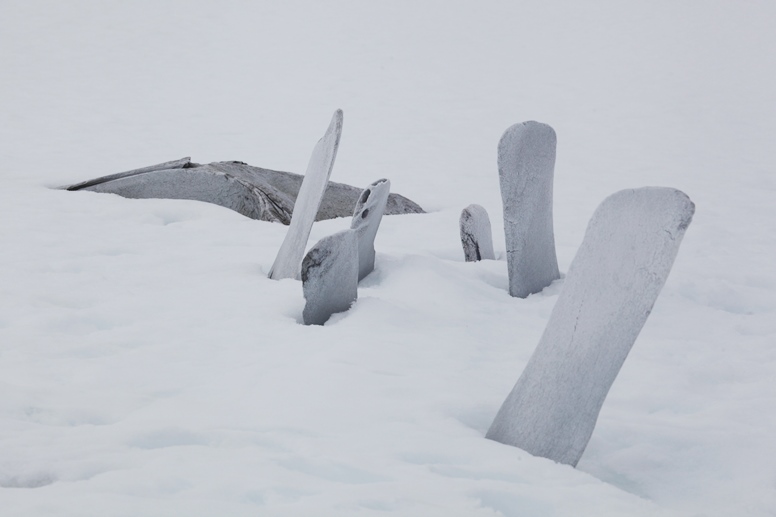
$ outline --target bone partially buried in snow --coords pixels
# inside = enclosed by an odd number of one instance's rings
[[[268,276],[272,279],[294,278],[298,279],[300,275],[300,266],[312,226],[314,222],[331,173],[339,145],[342,130],[343,118],[343,110],[337,110],[333,115],[330,123],[323,137],[319,140],[314,148],[308,164],[307,170],[295,204],[289,228]]]
[[[531,294],[539,292],[560,277],[555,250],[552,210],[554,169],[556,149],[556,134],[549,125],[533,121],[513,125],[505,131],[498,145],[498,165],[503,207],[510,296],[524,298]]]
[[[289,224],[304,177],[299,174],[262,168],[237,161],[228,161],[199,164],[191,162],[189,158],[183,159],[101,177],[68,186],[63,189],[74,191],[80,190],[114,194],[131,199],[186,199],[211,203],[228,208],[252,219]],[[315,221],[351,216],[361,194],[361,189],[350,185],[329,181],[316,216]],[[413,201],[398,194],[390,193],[384,214],[388,215],[424,213],[423,209]]]
[[[322,325],[335,313],[347,311],[357,298],[358,271],[359,263],[356,230],[344,230],[323,238],[311,248],[302,261],[301,274],[303,285],[303,291],[306,302],[303,312],[303,321],[305,325]]]
[[[351,224],[351,229],[355,231],[358,239],[358,253],[359,267],[358,280],[361,280],[373,271],[375,259],[374,241],[383,215],[385,211],[390,191],[390,181],[386,179],[380,179],[369,185],[362,193],[355,207]]]
[[[472,262],[482,260],[495,260],[495,255],[492,240],[492,233],[490,221],[487,212],[484,207],[476,204],[471,204],[462,211],[459,222],[460,226],[460,235],[466,262]]]
[[[554,307],[539,343],[514,387],[501,407],[487,434],[487,438],[523,449],[531,454],[575,466],[585,450],[608,392],[644,324],[669,274],[684,234],[694,215],[694,204],[683,192],[670,188],[649,187],[617,192],[603,201],[589,222],[584,239],[569,269],[559,298]]]

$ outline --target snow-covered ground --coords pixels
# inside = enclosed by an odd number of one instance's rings
[[[776,4],[770,1],[410,2],[0,1],[0,516],[361,516],[775,515],[776,511],[776,89]],[[698,207],[665,288],[609,395],[588,448],[576,470],[485,439],[483,435],[538,341],[563,281],[525,300],[508,297],[496,159],[496,143],[507,126],[530,118],[549,123],[559,134],[555,184],[555,231],[561,271],[566,271],[596,205],[616,190],[655,184],[680,188]],[[336,107],[345,112],[344,132],[331,180],[362,186],[382,177],[431,213],[385,217],[377,237],[376,271],[361,283],[358,303],[323,327],[301,326],[302,288],[298,281],[265,278],[288,227],[251,220],[217,206],[192,201],[142,200],[48,188],[186,156],[200,162],[231,160],[300,173]],[[497,261],[464,264],[458,233],[459,210],[473,202],[486,206],[492,218]],[[315,223],[310,242],[349,226],[348,218]]]

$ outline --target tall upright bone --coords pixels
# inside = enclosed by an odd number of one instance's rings
[[[521,448],[534,455],[575,466],[585,450],[608,392],[645,322],[668,276],[686,229],[692,220],[695,206],[683,192],[670,188],[648,187],[617,192],[603,201],[589,223],[583,242],[570,267],[561,292],[538,345],[516,384],[501,407],[486,436],[490,439]]]
[[[492,233],[490,221],[487,212],[484,207],[476,204],[471,204],[462,211],[459,221],[460,229],[460,235],[466,263],[482,260],[495,260],[495,255],[492,240]]]
[[[335,313],[346,311],[357,298],[358,268],[357,236],[355,230],[343,230],[322,239],[312,247],[302,261],[301,274],[306,302],[303,312],[303,320],[306,325],[322,325]]]
[[[356,231],[358,242],[359,269],[358,278],[359,282],[374,270],[375,255],[374,242],[387,202],[390,191],[390,181],[386,179],[380,179],[369,185],[361,194],[354,210],[351,228]]]
[[[268,276],[272,279],[294,278],[298,279],[300,275],[300,266],[312,225],[315,219],[331,173],[338,148],[342,129],[343,117],[343,110],[336,110],[326,132],[316,145],[312,153],[294,208],[288,231]]]
[[[512,125],[503,135],[498,146],[498,165],[504,213],[504,223],[509,279],[509,292],[511,296],[523,298],[540,291],[560,277],[555,249],[552,212],[553,180],[556,146],[556,134],[549,125],[533,121]]]

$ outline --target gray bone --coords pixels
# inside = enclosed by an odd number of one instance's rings
[[[289,228],[268,276],[272,279],[299,278],[301,262],[313,223],[320,206],[333,166],[339,144],[342,129],[343,117],[343,110],[336,110],[325,133],[315,146],[308,164],[307,170],[295,204]]]
[[[354,210],[351,225],[351,229],[355,230],[358,240],[359,271],[358,276],[359,281],[373,271],[375,259],[374,241],[387,203],[390,190],[390,181],[386,179],[380,179],[369,185],[361,194]]]
[[[343,230],[322,239],[312,247],[302,261],[301,274],[306,302],[303,312],[303,320],[305,325],[322,325],[335,313],[346,311],[357,300],[358,266],[357,234],[355,230]]]
[[[683,192],[668,188],[649,187],[617,192],[603,201],[589,223],[583,242],[570,267],[560,295],[537,347],[516,384],[501,407],[487,434],[487,438],[523,449],[534,455],[575,466],[585,450],[608,392],[645,322],[668,276],[686,229],[692,219],[695,206]]]
[[[89,188],[99,185],[110,182],[115,180],[127,178],[161,170],[176,169],[184,169],[197,165],[192,163],[190,157],[185,157],[181,159],[119,173],[105,176],[82,182],[66,187],[66,190],[74,191],[79,190],[97,190]]]
[[[93,179],[63,188],[73,191],[82,190],[116,194],[124,197],[138,199],[158,198],[167,199],[188,199],[212,203],[228,208],[253,219],[290,224],[295,203],[305,176],[288,172],[270,170],[253,166],[237,161],[216,162],[203,165],[191,162],[189,157],[178,160]],[[357,187],[329,181],[316,217],[315,221],[351,216],[362,191]],[[385,215],[424,213],[421,207],[404,196],[391,193],[388,198]]]
[[[90,185],[76,189],[74,185],[68,190],[86,190],[104,193],[111,193],[134,199],[156,198],[169,199],[187,199],[213,203],[236,211],[241,214],[254,219],[269,221],[278,221],[288,224],[294,205],[294,199],[275,189],[260,176],[246,182],[246,178],[252,171],[250,166],[234,162],[222,162],[188,168],[155,170],[136,174],[116,175],[109,181],[92,180]]]
[[[462,211],[459,222],[460,226],[460,235],[466,262],[472,262],[482,260],[495,260],[495,255],[492,240],[492,232],[489,217],[484,207],[476,204],[471,204]]]
[[[515,124],[507,129],[498,144],[498,165],[503,206],[510,295],[522,298],[540,291],[560,277],[555,250],[552,213],[553,181],[556,146],[556,136],[554,130],[548,125],[533,121]]]
[[[236,211],[244,216],[259,220],[289,224],[299,190],[303,181],[303,175],[260,168],[236,161],[217,162],[201,165],[184,159],[94,179],[67,187],[66,190],[84,190],[114,194],[133,199],[159,198],[164,199],[187,199],[213,203]],[[351,216],[362,189],[348,185],[329,181],[315,221]],[[385,211],[386,215],[425,213],[421,207],[404,196],[391,193]]]

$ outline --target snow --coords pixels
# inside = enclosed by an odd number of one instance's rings
[[[497,515],[772,515],[776,506],[776,393],[775,204],[776,75],[771,69],[776,8],[771,2],[439,2],[291,2],[280,4],[230,2],[28,2],[5,0],[0,6],[0,383],[0,506],[3,516],[312,515],[492,516]],[[552,205],[560,272],[567,272],[595,207],[613,191],[655,185],[684,190],[698,207],[665,287],[609,394],[579,467],[573,469],[484,438],[484,434],[538,342],[564,281],[525,299],[509,297],[501,217],[491,218],[498,261],[463,262],[457,216],[471,202],[501,214],[495,146],[506,127],[531,118],[549,123],[559,135]],[[319,328],[300,324],[304,302],[300,281],[265,278],[288,227],[249,219],[216,205],[182,200],[130,200],[111,195],[48,189],[187,155],[199,163],[236,159],[265,168],[302,172],[325,121],[340,106],[348,115],[332,180],[359,186],[379,177],[432,213],[384,217],[377,235],[375,271],[360,283],[357,304]],[[307,246],[351,224],[347,218],[315,223]]]
[[[606,198],[596,210],[589,224],[583,241],[571,264],[560,295],[537,347],[485,436],[560,463],[576,466],[589,442],[602,406],[611,387],[647,319],[670,272],[686,230],[692,220],[694,205],[684,193],[670,188],[645,187],[620,191]]]

